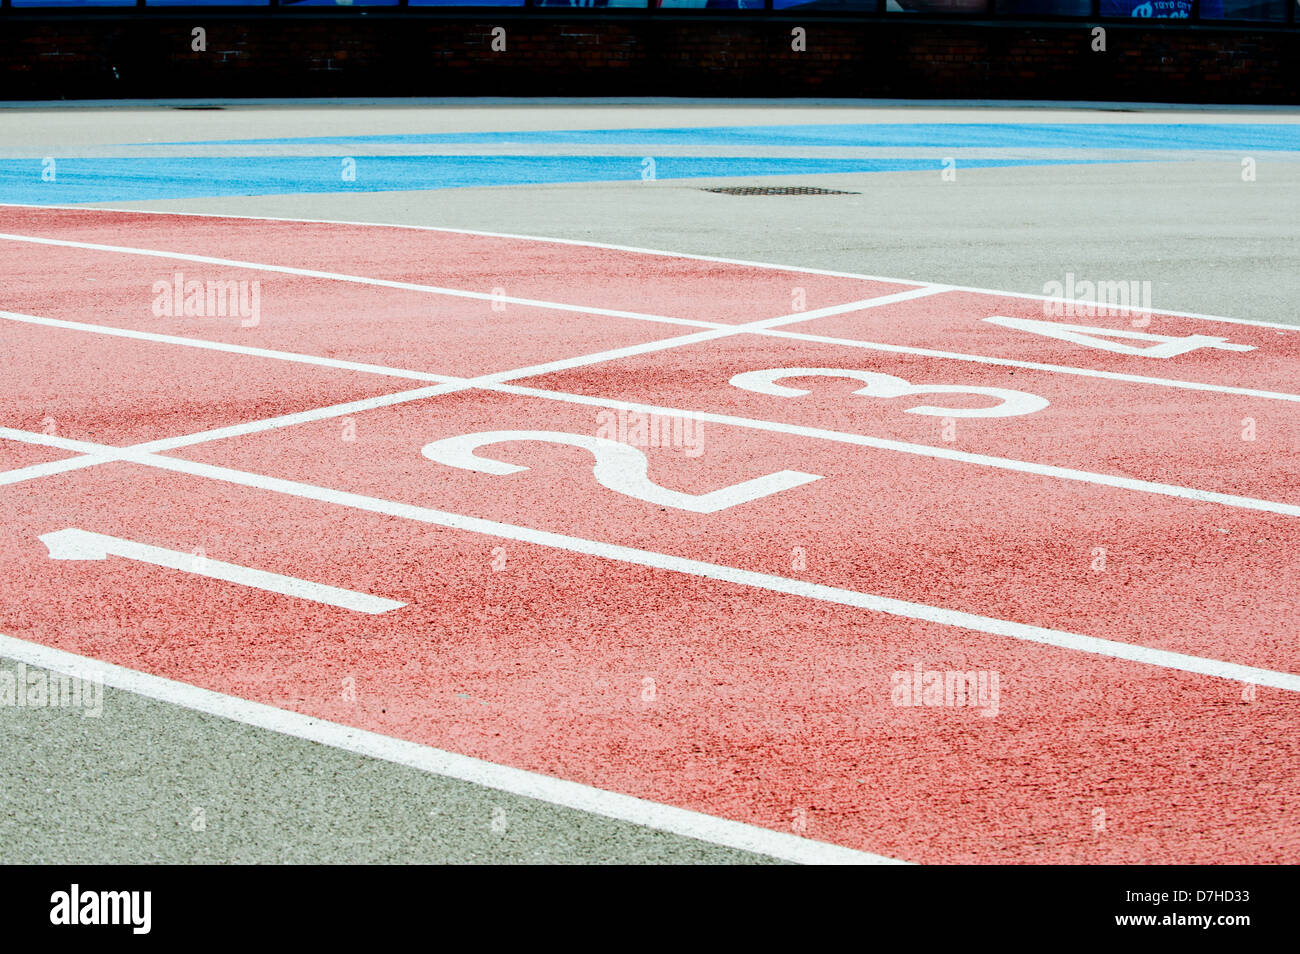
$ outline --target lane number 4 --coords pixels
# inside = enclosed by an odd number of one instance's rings
[[[1229,342],[1225,338],[1194,334],[1182,337],[1174,337],[1139,331],[1106,328],[1004,316],[990,316],[982,320],[999,326],[1049,337],[1096,349],[1125,355],[1155,358],[1170,358],[1203,348],[1242,352],[1254,350],[1254,346]],[[1149,342],[1144,346],[1124,343],[1128,341]]]

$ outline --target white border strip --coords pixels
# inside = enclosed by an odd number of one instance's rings
[[[184,212],[152,209],[136,209],[91,205],[40,205],[20,203],[0,203],[0,208],[58,209],[71,211],[180,216],[189,217],[403,229],[557,244],[738,265],[764,269],[909,285],[943,285],[945,291],[972,292],[1036,300],[1095,306],[1095,302],[969,286],[863,274],[704,255],[606,243],[509,233],[394,223],[375,223],[340,220],[257,216],[223,213]],[[1300,326],[1154,308],[1129,310],[1138,312],[1300,332]]]
[[[312,717],[85,657],[0,634],[0,655],[38,668],[85,677],[88,671],[102,677],[105,685],[172,705],[341,750],[551,804],[729,848],[802,864],[907,864],[902,861],[588,786],[583,784],[473,758]]]

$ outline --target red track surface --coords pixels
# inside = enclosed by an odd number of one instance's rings
[[[1297,693],[1064,649],[127,463],[106,464],[2,487],[8,520],[0,548],[3,633],[227,693],[450,750],[776,829],[802,812],[809,837],[914,861],[1297,862]],[[698,457],[681,446],[645,449],[653,482],[695,495],[785,469],[823,479],[707,515],[664,508],[597,485],[586,449],[510,441],[479,452],[530,470],[500,477],[434,463],[420,453],[427,443],[475,431],[538,430],[597,435],[601,406],[472,389],[353,414],[354,441],[336,417],[175,450],[174,457],[580,538],[1282,672],[1299,673],[1294,574],[1300,536],[1293,516],[715,421],[700,424]],[[519,379],[523,386],[902,441],[1293,504],[1300,502],[1296,403],[745,334]],[[464,377],[693,333],[688,327],[466,299],[117,253],[0,241],[4,311]],[[730,324],[791,313],[792,288],[804,288],[808,310],[898,292],[907,286],[548,243],[396,229],[19,208],[0,212],[0,232],[171,251]],[[0,320],[10,370],[0,400],[0,425],[39,434],[48,414],[62,436],[122,446],[418,387],[422,382]],[[785,330],[1164,378],[1286,391],[1300,378],[1300,333],[1156,314],[1146,332],[1221,336],[1255,351],[1198,350],[1167,359],[1112,354],[982,322],[989,314],[1043,319],[1042,302],[961,291],[788,325]],[[68,526],[407,602],[377,617],[126,560],[52,561],[38,536]],[[832,378],[786,380],[813,393],[784,399],[730,386],[737,372],[784,367],[856,368],[921,382],[1017,389],[1049,399],[1049,407],[1020,417],[943,419],[903,412],[918,403],[981,408],[988,397],[878,398],[851,394],[862,383]],[[256,329],[225,318],[155,318],[149,287],[180,269],[190,278],[260,279],[264,306]],[[894,706],[890,676],[922,669],[998,672],[999,708]],[[0,441],[0,465],[7,470],[66,456],[64,451]],[[1131,329],[1128,315],[1062,321]],[[345,678],[356,679],[357,701],[342,699]]]

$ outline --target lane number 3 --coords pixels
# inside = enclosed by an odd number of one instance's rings
[[[907,413],[948,417],[977,418],[1005,417],[1029,414],[1049,406],[1049,400],[1033,394],[1009,389],[937,384],[913,384],[901,378],[881,373],[855,369],[815,368],[780,368],[743,372],[729,379],[732,386],[762,394],[785,397],[803,396],[811,392],[804,389],[778,384],[780,380],[790,378],[823,377],[848,378],[864,382],[865,386],[856,390],[854,394],[886,399],[935,394],[968,394],[988,397],[999,402],[990,406],[975,408],[953,408],[928,404],[923,404],[905,409]]]

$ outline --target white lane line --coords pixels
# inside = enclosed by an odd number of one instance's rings
[[[294,267],[227,259],[169,251],[81,242],[5,233],[0,233],[0,240],[24,243],[192,262],[229,268],[278,273],[286,275],[493,302],[500,302],[543,309],[671,324],[696,326],[692,320],[634,312],[521,298],[436,286]]]
[[[276,429],[325,420],[380,408],[388,407],[462,390],[467,387],[465,382],[454,381],[448,383],[387,394],[334,405],[226,426],[186,435],[160,439],[136,445],[141,450],[159,452]]]
[[[942,447],[912,443],[801,425],[747,418],[704,411],[680,409],[629,401],[552,391],[504,383],[481,385],[483,389],[568,403],[624,410],[666,417],[682,417],[699,421],[747,428],[892,451],[1122,489],[1291,516],[1300,516],[1300,505],[1167,484],[1126,477],[980,454]]]
[[[377,498],[284,479],[123,448],[115,448],[43,434],[0,428],[0,437],[90,454],[101,455],[140,465],[439,526],[604,558],[632,565],[654,568],[862,609],[1123,660],[1292,691],[1300,691],[1300,675],[1269,670],[990,617],[717,564]]]
[[[0,319],[22,323],[268,359],[323,366],[336,369],[451,384],[490,383],[560,371],[580,366],[679,347],[796,322],[875,308],[938,293],[942,288],[915,289],[826,306],[815,310],[782,315],[741,324],[729,324],[688,320],[682,322],[706,330],[690,334],[674,336],[498,372],[490,372],[471,379],[461,377],[316,356],[302,353],[260,348],[191,337],[140,331],[93,323],[76,322],[1,310]]]
[[[140,331],[93,323],[83,323],[0,310],[0,319],[22,323],[185,347],[312,365],[357,372],[444,383],[454,379],[444,375],[399,369],[374,364],[341,360],[294,352],[274,350],[185,336],[180,336]]]
[[[491,384],[518,376],[530,376],[678,346],[734,334],[737,326],[719,325],[708,331],[663,339],[470,378],[465,378],[329,359],[178,336],[164,335],[0,311],[0,319],[175,345],[326,366],[365,373],[376,373],[392,377],[435,381],[439,384],[258,420],[133,445],[134,450],[163,451],[352,414]],[[32,465],[0,473],[0,487],[93,466],[118,459],[107,444],[108,452]],[[842,307],[870,307],[869,302],[853,302]]]
[[[121,455],[134,451],[165,451],[231,437],[242,436],[474,388],[562,402],[670,416],[829,441],[1028,474],[1288,516],[1300,516],[1300,505],[1015,459],[793,424],[515,386],[505,384],[513,372],[504,373],[382,396],[170,438],[119,448],[100,444],[105,449],[81,457],[33,465],[0,473],[0,487],[128,458]],[[589,363],[579,358],[555,362],[568,367]],[[0,427],[0,439],[14,433],[29,433]],[[650,346],[631,346],[632,353],[641,353]]]
[[[0,486],[10,485],[98,465],[108,460],[95,456],[77,456],[59,460],[16,468],[8,471],[0,472]]]
[[[482,386],[486,389],[562,402],[619,409],[668,417],[683,417],[695,420],[823,440],[1060,479],[1289,516],[1300,516],[1300,506],[1286,503],[1089,471],[962,451],[951,448],[919,444],[788,423],[745,418],[709,412],[662,407],[653,405],[544,390],[502,383]]]
[[[73,561],[101,561],[111,555],[239,585],[373,615],[381,614],[408,605],[401,602],[368,594],[220,561],[76,528],[67,528],[41,535],[39,539],[47,546],[51,559]]]
[[[613,792],[575,782],[494,763],[312,717],[70,653],[0,634],[0,656],[48,671],[101,678],[107,686],[175,706],[345,751],[538,801],[724,847],[803,864],[906,864],[898,860]]]
[[[898,278],[699,254],[592,241],[434,226],[323,219],[258,216],[224,213],[181,212],[78,205],[46,205],[15,203],[0,203],[0,208],[58,209],[82,212],[95,211],[123,214],[317,224],[418,231],[503,239],[608,250],[743,266],[761,269],[894,284],[930,286],[939,284],[922,280]],[[1296,325],[1161,309],[1129,309],[1138,314],[1149,313],[1296,332],[1300,332],[1300,326]],[[944,290],[977,293],[1095,307],[1096,302],[972,286],[944,284]]]
[[[731,336],[739,332],[730,328],[726,328],[661,339],[625,346],[591,354],[553,360],[522,368],[514,369],[483,375],[468,381],[484,384],[490,384],[522,377],[529,377],[572,369],[611,360],[662,351]]]
[[[827,306],[811,311],[782,315],[740,324],[706,323],[709,330],[645,342],[589,354],[549,361],[535,365],[482,375],[465,381],[466,386],[479,387],[516,379],[536,376],[618,359],[682,347],[799,321],[870,309],[939,293],[942,287],[910,289],[885,295]]]
[[[748,327],[761,328],[831,316],[881,304],[887,304],[947,291],[949,287],[932,283],[888,294],[745,323],[729,324],[508,296],[340,273],[134,247],[109,245],[4,233],[0,233],[0,240],[211,264],[229,268],[271,272],[311,278],[492,302],[508,303],[543,309],[694,327],[719,327],[732,329],[735,334]]]
[[[781,326],[855,311],[868,309],[943,293],[949,290],[948,286],[935,284],[903,290],[853,302],[844,303],[748,322],[738,327],[740,331],[756,333]]]
[[[454,380],[449,383],[408,390],[279,416],[240,423],[189,434],[131,445],[132,449],[150,452],[160,452],[198,444],[333,418],[422,399],[465,389],[469,386],[466,381]],[[94,466],[117,459],[110,445],[102,445],[109,449],[105,453],[69,458],[22,467],[0,473],[0,486],[5,486]]]

